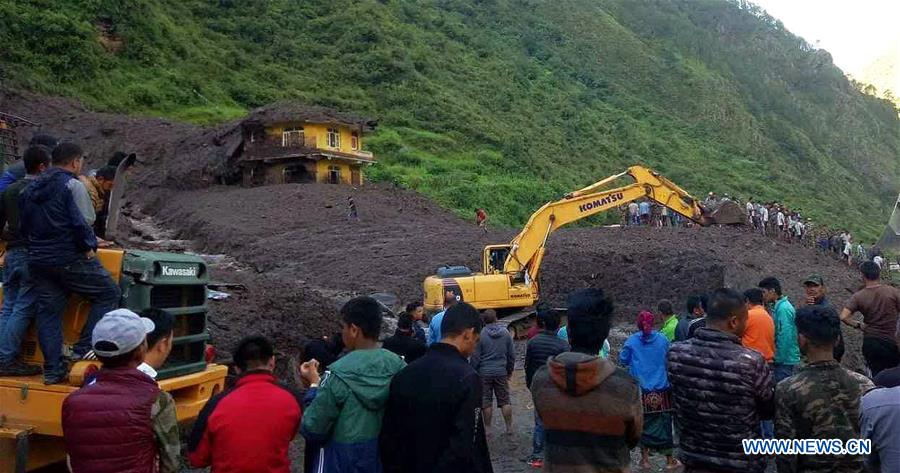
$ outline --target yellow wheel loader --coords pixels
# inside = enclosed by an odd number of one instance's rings
[[[533,306],[539,299],[539,275],[547,241],[552,232],[565,225],[629,203],[635,200],[645,198],[656,202],[703,226],[715,223],[695,199],[674,183],[645,167],[633,166],[624,172],[607,178],[577,191],[567,194],[560,200],[546,204],[533,214],[519,234],[508,244],[487,245],[482,252],[482,272],[474,272],[463,266],[447,266],[438,269],[436,274],[424,280],[425,307],[430,313],[441,310],[446,296],[451,292],[458,300],[467,302],[480,310],[493,309],[503,312],[515,312]],[[521,313],[504,319],[515,336],[523,328],[512,323],[525,318],[530,314]],[[634,182],[625,186],[609,188],[611,183],[628,175]]]

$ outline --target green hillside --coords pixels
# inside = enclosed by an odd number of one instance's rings
[[[746,1],[662,0],[303,0],[37,0],[30,2],[0,0],[0,64],[3,82],[43,92],[78,97],[97,109],[159,115],[206,123],[236,117],[250,108],[287,96],[379,117],[381,128],[366,144],[382,161],[369,175],[419,190],[468,215],[475,206],[485,206],[497,221],[520,224],[540,203],[638,162],[652,166],[696,194],[711,190],[786,202],[816,218],[847,226],[871,239],[880,230],[896,194],[900,168],[900,126],[892,104],[857,92],[825,52],[814,49]]]

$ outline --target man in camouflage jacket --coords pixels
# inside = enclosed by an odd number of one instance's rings
[[[840,333],[840,322],[837,314],[831,306],[809,305],[801,308],[797,313],[796,320],[800,349],[807,356],[808,364],[799,369],[798,373],[779,383],[776,389],[775,437],[783,439],[839,439],[844,441],[861,438],[859,421],[861,396],[875,387],[868,378],[840,366],[833,356],[833,349]],[[794,472],[818,472],[851,473],[863,471],[865,457],[857,455],[781,455],[776,460],[779,473]]]
[[[680,450],[678,454],[687,471],[743,473],[760,473],[766,468],[765,458],[761,456],[748,456],[743,453],[742,439],[760,438],[760,420],[771,418],[773,407],[773,388],[772,373],[763,357],[758,352],[741,346],[740,338],[746,326],[748,314],[743,295],[731,289],[718,289],[713,294],[708,307],[705,327],[697,330],[694,337],[682,343],[673,344],[668,354],[668,369],[676,420],[680,428]]]

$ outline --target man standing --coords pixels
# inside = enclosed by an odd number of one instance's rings
[[[759,282],[758,286],[763,292],[765,304],[771,305],[775,328],[774,378],[776,384],[782,380],[792,375],[794,370],[800,359],[799,347],[797,342],[796,327],[794,320],[795,310],[793,306],[782,292],[782,288],[779,280],[773,277],[767,277]]]
[[[372,297],[357,297],[347,302],[341,309],[343,342],[349,352],[331,365],[319,384],[317,370],[306,370],[303,374],[309,385],[320,385],[307,391],[306,398],[309,402],[302,419],[302,434],[307,440],[325,445],[318,459],[318,471],[323,473],[360,472],[379,472],[381,468],[378,452],[378,435],[391,380],[406,364],[399,356],[377,346],[382,320],[381,305]]]
[[[486,430],[490,430],[492,426],[493,401],[496,395],[497,406],[501,411],[506,427],[506,435],[512,435],[512,407],[510,403],[509,384],[515,365],[515,352],[511,335],[508,330],[497,322],[496,312],[492,310],[486,310],[483,315],[484,328],[481,332],[480,339],[472,356],[470,362],[481,378],[483,385],[483,411]]]
[[[900,308],[900,296],[897,289],[891,286],[880,284],[880,269],[873,261],[861,263],[860,270],[865,287],[851,296],[840,315],[841,322],[864,331],[862,351],[867,365],[873,377],[883,370],[900,364],[900,351],[895,339]],[[856,312],[863,314],[863,322],[857,322],[851,316]]]
[[[347,196],[348,215],[348,219],[359,221],[358,210],[355,201],[352,196]]]
[[[629,224],[632,225],[640,225],[639,204],[635,201],[633,201],[628,204]]]
[[[748,318],[747,325],[741,339],[742,345],[745,347],[750,348],[760,353],[767,363],[771,364],[774,360],[775,348],[775,328],[773,320],[764,307],[764,298],[762,290],[755,288],[744,291],[745,300],[748,306]]]
[[[427,343],[426,333],[425,329],[428,325],[423,322],[425,312],[423,304],[419,301],[418,301],[407,304],[405,311],[412,318],[414,334],[415,338],[423,343]]]
[[[411,317],[407,314],[403,314],[398,318],[397,328],[394,335],[383,341],[382,348],[392,352],[403,358],[406,363],[411,363],[425,354],[427,348],[425,343],[415,338],[414,323]]]
[[[444,305],[444,310],[434,315],[429,324],[428,345],[430,345],[439,342],[442,338],[442,323],[445,312],[451,307],[459,302],[459,300],[455,294],[451,291],[447,291],[445,294]]]
[[[96,234],[102,237],[105,235],[105,225],[108,214],[108,210],[110,194],[115,184],[116,168],[112,166],[104,166],[96,171],[95,175],[91,176],[78,176],[78,178],[88,191],[96,218],[93,227]]]
[[[289,473],[291,464],[288,454],[290,444],[299,428],[302,411],[300,395],[278,381],[273,373],[275,365],[274,348],[269,340],[260,336],[251,336],[240,341],[233,355],[234,366],[238,376],[232,387],[209,400],[196,420],[188,442],[188,461],[193,468],[211,467],[212,473],[222,472],[249,473],[261,471],[277,473]],[[314,364],[306,363],[301,369],[309,370]]]
[[[675,341],[683,341],[688,339],[696,329],[692,330],[691,326],[697,322],[701,327],[705,317],[705,303],[704,301],[705,295],[693,294],[688,297],[686,304],[687,315],[679,320],[675,332]]]
[[[657,309],[660,317],[664,320],[663,325],[660,331],[666,338],[670,342],[674,341],[676,329],[679,322],[678,317],[674,312],[672,304],[669,300],[663,299],[658,304]]]
[[[814,274],[805,279],[803,283],[805,292],[807,305],[818,305],[828,307],[836,311],[836,310],[827,298],[827,289],[825,285],[823,277],[817,274]],[[839,336],[838,341],[835,345],[834,350],[834,358],[840,363],[845,352],[844,340],[842,335],[839,330]]]
[[[773,407],[773,385],[771,372],[764,359],[758,352],[741,346],[740,339],[746,326],[748,314],[743,295],[733,290],[723,288],[715,291],[710,300],[706,326],[698,330],[695,337],[683,343],[673,344],[668,353],[668,368],[677,423],[680,427],[680,458],[688,471],[743,473],[758,473],[765,470],[766,458],[743,455],[742,440],[759,438],[761,419],[771,418]]]
[[[18,160],[8,166],[0,178],[0,194],[4,193],[6,188],[15,182],[23,178],[27,173],[24,160]],[[59,143],[58,139],[50,135],[42,134],[35,134],[29,141],[28,148],[39,146],[43,147],[49,155]]]
[[[651,217],[651,205],[649,201],[645,199],[639,203],[640,215],[641,223],[646,226],[650,226],[651,222],[650,215]]]
[[[45,357],[44,383],[54,384],[64,381],[68,375],[67,365],[62,359],[62,315],[69,293],[79,294],[90,302],[91,309],[78,341],[73,348],[75,357],[82,357],[90,351],[92,330],[104,314],[114,309],[119,304],[120,292],[118,286],[96,258],[97,240],[91,227],[94,214],[87,191],[76,177],[83,164],[83,154],[80,147],[71,143],[62,143],[52,151],[52,167],[25,189],[21,197],[20,230],[28,245],[28,265],[38,293],[38,304],[43,308],[38,315],[38,329],[49,345]]]
[[[600,289],[590,288],[574,292],[568,299],[568,335],[572,351],[562,353],[550,359],[535,373],[531,386],[535,408],[545,427],[546,454],[545,462],[549,471],[585,471],[630,472],[630,450],[637,445],[642,433],[642,414],[641,393],[638,384],[627,372],[610,361],[596,356],[609,334],[613,303]]]
[[[141,317],[151,320],[154,324],[154,330],[147,334],[147,341],[148,349],[145,355],[143,363],[136,368],[143,372],[152,378],[156,380],[158,369],[162,368],[172,349],[172,344],[174,336],[174,317],[169,313],[163,310],[155,308],[150,308],[141,312]]]
[[[548,359],[556,356],[568,350],[569,346],[567,341],[560,339],[556,334],[560,324],[559,314],[553,310],[538,311],[539,324],[543,329],[527,343],[524,364],[526,381],[526,385],[530,390],[535,373],[540,367],[545,365]],[[533,436],[533,452],[527,463],[533,468],[543,468],[544,430],[543,424],[535,409],[534,415],[535,419],[535,426]]]
[[[897,387],[874,389],[863,396],[861,403],[860,428],[860,437],[868,439],[872,442],[872,452],[867,459],[868,471],[886,473],[892,473],[900,471],[900,386]]]
[[[62,423],[63,435],[72,473],[118,473],[122,472],[161,473],[175,473],[180,471],[180,440],[174,402],[171,395],[159,389],[157,382],[135,368],[142,363],[147,348],[146,335],[154,330],[153,323],[126,309],[119,309],[105,315],[96,325],[92,333],[93,349],[102,366],[94,382],[67,396],[62,406]]]
[[[482,229],[484,233],[487,233],[486,221],[488,220],[488,216],[485,210],[481,208],[477,208],[475,212],[476,218],[476,226]]]
[[[850,439],[860,439],[860,397],[875,386],[868,378],[842,367],[833,357],[833,350],[840,332],[840,323],[836,313],[831,307],[812,305],[803,307],[797,312],[796,323],[799,334],[799,345],[808,362],[796,374],[776,386],[776,404],[775,437],[782,439],[839,439],[846,443]],[[779,472],[818,471],[863,472],[864,457],[857,455],[781,455],[776,460]]]
[[[23,337],[30,323],[35,317],[37,294],[28,271],[27,258],[27,242],[20,232],[20,222],[19,204],[22,191],[50,166],[50,151],[42,146],[31,146],[25,152],[23,158],[26,174],[25,178],[15,181],[3,191],[0,203],[0,225],[3,240],[6,244],[5,262],[3,274],[3,302],[0,314],[0,376],[29,376],[41,373],[40,367],[23,363],[18,358]],[[53,349],[49,346],[56,341],[46,337],[48,330],[38,331],[44,337],[39,337],[42,350]]]
[[[447,309],[442,325],[443,339],[430,347],[426,355],[397,374],[391,383],[380,439],[381,456],[385,473],[454,473],[458,472],[491,473],[492,467],[481,415],[482,381],[466,359],[474,353],[482,326],[481,316],[475,308],[464,302]]]

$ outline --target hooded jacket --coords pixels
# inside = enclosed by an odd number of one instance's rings
[[[27,241],[29,249],[29,263],[38,266],[63,266],[72,262],[81,257],[86,253],[97,249],[97,239],[90,225],[86,220],[78,206],[69,187],[69,181],[74,180],[81,186],[74,174],[67,170],[54,167],[44,173],[24,190],[20,199],[20,232]]]
[[[620,363],[628,368],[629,372],[639,383],[643,391],[647,392],[667,390],[669,385],[666,369],[666,356],[670,345],[666,336],[659,332],[653,330],[647,337],[641,332],[634,333],[627,339],[619,356]]]
[[[761,354],[754,350],[741,346],[739,338],[735,335],[711,328],[700,328],[691,340],[671,345],[668,356],[668,372],[676,418],[681,430],[680,437],[681,460],[686,466],[732,472],[762,472],[765,468],[765,458],[760,456],[748,456],[743,453],[742,440],[760,438],[760,420],[771,419],[774,408],[774,389],[771,371]]]
[[[472,356],[470,362],[482,378],[491,378],[508,376],[513,372],[515,363],[515,352],[512,338],[508,330],[496,322],[484,327],[480,335],[480,339]]]
[[[392,381],[380,439],[380,450],[386,473],[492,473],[492,467],[481,414],[482,394],[482,382],[477,373],[453,345],[437,343],[430,347],[426,355],[402,370]]]
[[[641,396],[639,386],[629,374],[609,361],[598,357],[574,352],[565,352],[551,359],[535,373],[531,388],[535,408],[543,422],[545,431],[545,470],[549,472],[590,472],[609,473],[630,471],[630,451],[639,441],[643,426]]]
[[[318,389],[312,389],[307,393],[305,402],[309,403],[303,414],[301,432],[307,440],[325,445],[319,454],[317,471],[339,473],[377,473],[382,471],[378,453],[378,437],[391,381],[394,375],[406,366],[405,362],[392,352],[380,349],[354,350],[332,364],[324,376]]]

